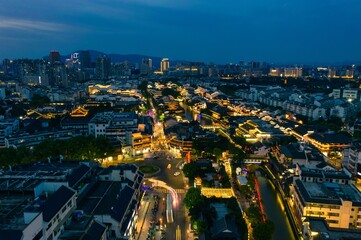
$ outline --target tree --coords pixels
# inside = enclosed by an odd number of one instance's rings
[[[216,147],[216,148],[213,149],[213,154],[218,158],[220,158],[222,156],[222,152],[223,152],[221,149]]]
[[[193,208],[194,207],[198,206],[204,203],[204,196],[201,195],[201,193],[200,189],[196,188],[190,188],[187,192],[185,197],[184,200],[185,206],[189,209]]]
[[[147,81],[143,81],[139,84],[138,89],[142,91],[142,92],[147,90],[148,82]]]
[[[262,220],[262,214],[259,209],[258,207],[252,206],[246,210],[246,214],[248,218],[252,225],[252,226],[256,226],[260,224]]]
[[[267,220],[264,222],[259,224],[254,228],[253,232],[253,236],[255,240],[271,240],[272,238],[272,236],[275,230],[275,226],[273,222],[269,220]]]
[[[189,178],[193,178],[196,177],[199,171],[199,167],[193,162],[189,163],[188,163],[183,166],[183,172],[185,176]]]
[[[36,108],[50,103],[51,102],[49,98],[47,96],[43,96],[39,94],[34,94],[32,98],[31,97],[30,105],[31,107]]]
[[[200,220],[198,220],[197,223],[197,228],[199,233],[203,233],[206,232],[206,231],[208,228],[207,222]]]
[[[22,106],[18,104],[14,104],[12,107],[11,112],[11,116],[13,117],[17,117],[15,118],[22,116],[23,116],[27,113],[26,112]]]

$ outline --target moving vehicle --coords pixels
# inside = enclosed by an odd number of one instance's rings
[[[167,221],[168,223],[172,223],[173,221],[173,211],[172,206],[173,208],[172,203],[172,196],[169,194],[167,194],[167,202],[166,215]]]

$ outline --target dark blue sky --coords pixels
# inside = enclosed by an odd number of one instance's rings
[[[59,1],[39,0],[9,0],[1,2],[0,15],[0,58],[37,58],[48,54],[50,50],[58,50],[63,54],[67,54],[77,49],[93,49],[109,53],[127,54],[132,53],[189,60],[222,63],[231,62],[236,63],[240,60],[255,60],[276,63],[329,63],[361,60],[361,0],[355,0],[98,0],[63,0]]]

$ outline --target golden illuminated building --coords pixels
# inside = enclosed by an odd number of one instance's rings
[[[209,198],[213,197],[220,198],[230,198],[235,196],[234,192],[232,188],[208,188],[202,187],[201,190],[201,194],[206,197]]]
[[[329,151],[340,150],[344,147],[349,147],[351,142],[350,138],[346,135],[342,133],[313,133],[309,135],[306,135],[304,138],[305,141],[310,143],[326,155]]]
[[[334,228],[341,228],[345,229],[354,228],[361,228],[361,194],[357,188],[352,183],[350,174],[346,172],[334,171],[325,171],[300,167],[298,176],[296,176],[294,183],[291,187],[291,206],[295,216],[298,226],[302,226],[305,217],[315,217],[322,218],[326,221],[328,226]]]
[[[78,107],[71,111],[71,114],[70,112],[71,117],[86,117],[88,114],[88,110],[87,110],[80,106],[78,106]]]
[[[170,63],[168,58],[163,58],[160,64],[160,72],[164,72],[165,71],[170,67]]]

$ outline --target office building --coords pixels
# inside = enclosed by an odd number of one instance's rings
[[[56,62],[60,62],[61,61],[60,54],[58,51],[54,51],[54,50],[50,52],[49,57],[50,63],[52,64]]]
[[[170,66],[169,59],[167,58],[163,58],[160,64],[160,71],[163,72],[167,70]]]
[[[152,72],[152,59],[148,58],[143,58],[141,64],[140,69],[140,73],[143,74],[148,74]]]
[[[96,61],[96,74],[97,78],[102,79],[100,80],[105,80],[109,78],[111,74],[111,59],[108,57],[104,55],[105,56],[99,56]]]
[[[284,68],[284,77],[295,77],[293,78],[301,77],[302,75],[302,68],[295,67],[293,68]]]
[[[7,74],[8,74],[11,67],[12,61],[12,60],[7,59],[3,59],[3,60],[2,64],[3,62],[2,68],[4,73]]]
[[[80,54],[80,62],[82,71],[84,69],[85,69],[93,67],[91,65],[91,58],[90,51],[81,51]]]

